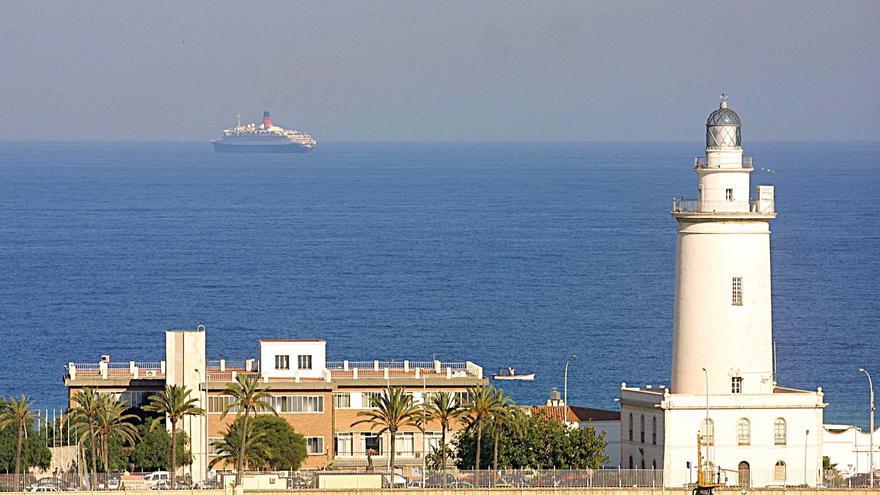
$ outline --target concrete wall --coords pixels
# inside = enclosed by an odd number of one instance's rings
[[[273,495],[291,495],[291,493],[340,495],[354,493],[365,495],[539,495],[560,494],[617,495],[652,495],[656,494],[691,495],[691,490],[683,488],[667,489],[657,488],[506,488],[494,489],[462,489],[456,490],[428,489],[330,490],[245,490],[246,494]],[[715,490],[715,495],[814,495],[822,493],[857,495],[880,495],[880,489],[791,489],[758,489],[720,488]],[[174,495],[232,495],[232,491],[216,490],[176,490]],[[127,490],[123,493],[130,495],[155,495],[156,491],[144,490]],[[77,491],[64,493],[71,495],[101,495],[109,492],[97,492]],[[28,492],[8,492],[12,495],[21,495]]]

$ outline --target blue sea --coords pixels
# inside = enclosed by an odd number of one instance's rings
[[[536,382],[503,385],[518,403],[543,403],[552,387],[562,387],[565,357],[576,354],[570,373],[569,403],[614,410],[620,384],[669,384],[676,224],[669,214],[672,196],[696,196],[693,156],[702,154],[702,143],[322,143],[313,154],[294,156],[214,154],[209,143],[70,143],[0,142],[0,395],[29,394],[41,408],[65,406],[62,376],[66,362],[96,362],[103,353],[117,361],[163,359],[163,330],[207,325],[209,358],[239,359],[256,355],[258,338],[326,338],[330,359],[471,360],[491,371],[508,365],[537,374]],[[745,143],[757,166],[753,183],[775,184],[779,218],[773,223],[773,310],[780,385],[826,390],[826,422],[867,424],[868,384],[857,368],[866,366],[880,381],[880,168],[878,143],[755,143]]]

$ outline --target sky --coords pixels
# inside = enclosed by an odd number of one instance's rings
[[[441,1],[189,2],[153,1],[147,2],[3,1],[0,28],[0,140],[207,140],[215,137],[241,113],[245,120],[256,121],[266,109],[280,125],[307,131],[321,141],[528,140],[557,141],[700,140],[705,119],[724,91],[744,122],[743,135],[754,140],[878,140],[880,104],[880,1],[669,2],[585,1]]]

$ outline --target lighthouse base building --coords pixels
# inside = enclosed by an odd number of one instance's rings
[[[678,221],[671,387],[621,387],[621,467],[628,468],[663,469],[664,485],[672,487],[696,482],[701,469],[706,481],[735,486],[816,486],[822,481],[823,425],[824,400],[822,390],[808,391],[780,387],[775,381],[772,330],[770,243],[770,223],[776,216],[773,185],[751,188],[752,159],[743,156],[740,119],[723,98],[719,108],[711,113],[706,124],[706,153],[693,162],[697,178],[697,198],[673,200],[672,216]]]

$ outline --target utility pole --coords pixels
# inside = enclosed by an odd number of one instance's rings
[[[869,455],[870,488],[874,488],[874,441],[873,443],[875,426],[874,427],[875,411],[874,392],[872,380],[870,375],[866,369],[860,367],[859,371],[865,374],[868,380],[870,392],[869,395],[869,442],[870,440],[869,446],[870,450]]]

